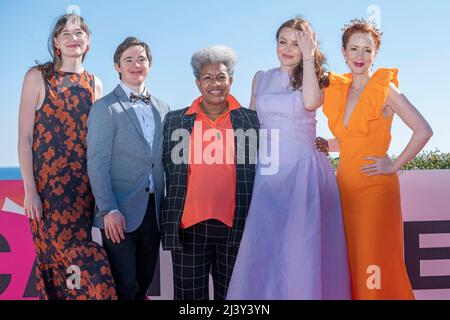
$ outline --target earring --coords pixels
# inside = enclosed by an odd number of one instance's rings
[[[89,44],[88,44],[85,51],[85,55],[88,51],[89,53],[90,48]]]
[[[56,54],[57,56],[61,56],[61,51],[58,47],[56,50]]]

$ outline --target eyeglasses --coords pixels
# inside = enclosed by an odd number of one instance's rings
[[[86,38],[87,34],[83,31],[77,31],[73,33],[66,31],[65,31],[59,35],[63,38],[61,39],[68,40],[73,39],[74,36],[77,39],[82,39]]]

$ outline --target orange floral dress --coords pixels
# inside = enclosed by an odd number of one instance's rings
[[[323,110],[328,119],[329,128],[340,143],[340,157],[337,177],[340,191],[348,249],[352,286],[352,299],[377,300],[415,299],[404,262],[403,228],[398,175],[380,175],[369,177],[361,171],[361,167],[372,162],[363,159],[367,157],[386,157],[391,140],[391,127],[393,116],[385,117],[382,111],[385,105],[390,82],[398,86],[398,70],[381,68],[372,76],[361,95],[346,128],[344,124],[344,116],[349,88],[352,82],[351,74],[342,75],[330,73],[330,85],[325,89]]]
[[[92,194],[87,173],[86,144],[86,124],[88,115],[94,100],[94,76],[86,72],[80,74],[56,72],[49,79],[45,80],[46,96],[42,107],[36,112],[33,145],[33,168],[37,190],[42,202],[44,218],[39,222],[33,219],[31,226],[36,252],[37,265],[36,269],[37,287],[41,299],[61,300],[74,299],[116,299],[115,288],[106,254],[103,248],[91,240],[92,221],[94,212],[94,198]]]

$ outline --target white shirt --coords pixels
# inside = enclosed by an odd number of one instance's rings
[[[139,100],[134,103],[130,102],[138,118],[144,137],[149,145],[152,147],[155,129],[155,122],[151,104],[148,105],[141,100]],[[132,92],[137,95],[141,95],[133,91],[122,82],[121,81],[120,85],[129,98]],[[143,95],[147,95],[148,93],[147,89],[144,87]]]
[[[145,139],[152,149],[155,130],[155,122],[151,104],[146,104],[141,99],[133,103],[130,100],[130,102],[135,112],[140,124]],[[137,95],[141,95],[134,91],[121,81],[120,85],[129,99],[132,92]],[[154,186],[151,172],[149,178],[149,187],[150,193],[154,193]],[[142,95],[147,95],[148,92],[145,86]],[[118,209],[112,210],[108,214],[112,214],[118,211]]]

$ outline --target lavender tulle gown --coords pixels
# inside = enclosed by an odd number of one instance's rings
[[[256,106],[262,129],[279,129],[279,171],[273,175],[267,175],[269,165],[258,164],[253,196],[243,237],[227,295],[228,300],[258,300],[351,299],[350,282],[345,238],[338,187],[334,173],[326,156],[315,149],[316,127],[315,113],[304,110],[301,92],[289,89],[289,75],[277,68],[261,73],[256,90]],[[266,145],[263,140],[260,145],[260,154],[270,152],[271,138]],[[268,136],[274,138],[273,134]]]

